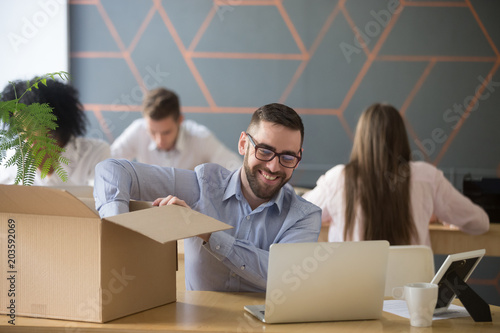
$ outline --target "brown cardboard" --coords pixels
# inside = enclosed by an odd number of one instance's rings
[[[26,316],[97,322],[104,322],[175,301],[176,297],[176,240],[214,231],[229,229],[228,225],[207,216],[180,206],[151,207],[151,203],[131,202],[131,212],[101,219],[93,207],[93,200],[88,198],[79,199],[73,195],[79,191],[34,186],[0,185],[0,313],[10,315],[15,304],[14,316]]]

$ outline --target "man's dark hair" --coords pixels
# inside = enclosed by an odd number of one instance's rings
[[[287,128],[294,130],[299,130],[301,135],[301,147],[304,139],[304,127],[301,118],[294,109],[282,104],[276,103],[271,103],[273,104],[268,104],[261,107],[254,112],[249,126],[247,131],[250,131],[250,128],[254,127],[259,125],[261,121],[269,122],[281,125]]]
[[[148,92],[143,101],[143,115],[148,117],[154,120],[161,120],[168,117],[173,117],[174,122],[178,120],[180,116],[180,105],[179,98],[176,93],[170,90],[163,88],[158,88]]]
[[[69,84],[65,84],[59,81],[48,79],[46,82],[46,86],[41,83],[38,84],[38,88],[32,88],[31,91],[26,92],[19,102],[28,105],[35,103],[46,104],[53,108],[53,113],[57,118],[56,122],[57,128],[51,133],[63,148],[73,137],[83,136],[86,133],[87,119],[81,103],[79,99],[77,90]],[[25,92],[28,87],[26,81],[20,80],[16,80],[13,85],[10,83],[6,86],[1,94],[1,99],[4,101],[12,100],[19,97]],[[35,82],[36,78],[34,78],[29,82]]]

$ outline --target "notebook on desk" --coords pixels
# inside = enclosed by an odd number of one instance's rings
[[[274,244],[270,246],[269,264],[265,304],[253,305],[248,305],[243,308],[262,321],[268,323],[282,323],[328,321],[378,319],[382,314],[389,243],[385,241],[365,241],[363,242],[339,242],[299,243]]]

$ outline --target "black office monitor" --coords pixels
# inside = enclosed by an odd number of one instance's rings
[[[489,216],[490,222],[495,223],[500,223],[500,178],[488,178],[474,179],[468,174],[463,181],[463,194],[468,197],[472,201],[483,208]]]

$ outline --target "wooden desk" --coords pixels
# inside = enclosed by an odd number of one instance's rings
[[[490,229],[486,234],[474,236],[464,233],[454,227],[446,226],[439,224],[432,224],[429,226],[431,242],[431,246],[434,254],[441,254],[445,255],[475,250],[485,248],[486,250],[486,256],[500,257],[500,224],[496,223],[490,225]],[[323,226],[320,233],[319,241],[328,241],[328,226]]]
[[[432,329],[411,328],[408,319],[384,312],[380,320],[311,323],[293,324],[264,324],[242,310],[244,305],[264,303],[264,294],[209,292],[186,292],[180,291],[178,295],[178,302],[170,304],[112,321],[104,324],[99,324],[20,317],[16,317],[16,326],[8,325],[6,316],[0,316],[0,332],[21,332],[119,332],[168,331],[183,332],[187,331],[210,332],[354,332],[405,332],[410,331],[455,332],[470,332],[474,331],[489,332],[500,332],[500,307],[492,306],[493,323],[476,323],[469,317],[434,321]]]
[[[432,247],[434,254],[449,254],[470,251],[484,248],[486,251],[486,256],[500,257],[500,224],[496,223],[492,223],[488,232],[482,235],[477,235],[477,236],[466,234],[453,227],[445,226],[438,224],[430,224],[430,234]]]

